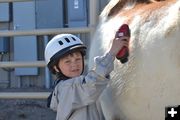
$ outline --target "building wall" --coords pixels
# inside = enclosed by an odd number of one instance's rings
[[[0,68],[0,88],[26,88],[30,87],[35,88],[33,87],[42,88],[46,88],[45,79],[45,68],[37,68],[37,74],[33,75],[17,75],[14,68]],[[54,6],[56,5],[55,3],[60,1],[58,0],[53,0],[54,4],[51,0],[47,0],[46,3],[35,2],[35,7],[34,9],[38,10],[42,8],[40,12],[36,13],[38,11],[33,11],[36,16],[35,20],[37,20],[35,24],[37,29],[46,28],[51,28],[51,26],[54,28],[67,27],[67,22],[68,20],[66,15],[63,18],[62,22],[64,22],[64,24],[54,24],[57,22],[56,19],[57,18],[60,22],[61,17],[56,17],[59,15],[63,16],[61,15],[66,13],[62,12],[58,13],[58,15],[53,14],[49,15],[50,17],[54,19],[51,19],[48,17],[48,21],[49,22],[40,20],[43,17],[47,17],[43,15],[47,15],[43,12],[43,5],[47,5],[51,4],[51,8],[47,9],[45,10],[52,10],[54,9],[50,9],[53,8],[57,11],[61,10],[58,8],[63,6],[64,5]],[[14,4],[13,3],[9,3],[8,5],[9,9],[7,11],[8,15],[8,19],[7,20],[5,19],[4,21],[4,16],[0,15],[0,30],[6,30],[21,29],[19,28],[23,27],[17,24],[16,25],[15,27],[15,17],[12,16],[16,13],[14,13],[14,8],[12,7],[20,3],[20,2]],[[5,54],[0,54],[1,61],[14,61],[15,56],[14,51],[14,46],[15,40],[14,42],[14,37],[10,37],[9,40],[10,42],[8,46],[9,47],[9,51]],[[44,60],[44,51],[45,45],[44,40],[44,36],[36,36],[37,41],[36,46],[37,44],[37,60]],[[90,44],[89,35],[89,34],[77,34],[87,46],[89,51]],[[97,9],[98,15],[99,15],[101,11],[108,1],[109,0],[99,0],[97,4],[98,4]],[[50,23],[46,26],[48,27],[43,27],[44,23]],[[49,40],[54,36],[47,36]],[[53,82],[51,79],[50,83],[50,87],[51,87]],[[50,74],[50,78],[52,79],[55,77],[51,75]],[[0,3],[0,9],[5,9],[1,7],[2,3]],[[7,8],[7,3],[5,8],[6,10]],[[87,10],[87,17],[88,15],[88,11],[90,10]],[[5,15],[5,18],[7,18],[7,15]],[[26,37],[24,37],[24,40],[26,40]],[[87,25],[88,23],[89,19],[88,21],[87,19]],[[21,4],[24,5],[25,3]],[[63,3],[64,2],[60,3],[63,4]],[[86,59],[88,59],[87,56]],[[80,0],[79,3],[80,5]]]

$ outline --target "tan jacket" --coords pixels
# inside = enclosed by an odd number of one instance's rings
[[[113,63],[114,59],[113,55],[112,57],[109,53],[105,55],[100,57],[95,58],[95,69],[91,71],[85,76],[84,75],[74,78],[59,82],[54,89],[51,101],[50,108],[57,112],[56,120],[104,120],[104,118],[102,112],[101,107],[97,100],[106,86],[107,86],[109,79],[105,79],[105,75],[107,75],[112,71],[114,67]]]

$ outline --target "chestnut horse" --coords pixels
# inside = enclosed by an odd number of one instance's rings
[[[123,65],[116,58],[115,63],[114,70],[111,74],[111,81],[100,98],[103,111],[107,120],[121,119],[122,120],[165,120],[165,107],[180,105],[180,0],[111,0],[104,9],[100,15],[99,24],[95,33],[92,42],[89,55],[89,67],[91,68],[93,62],[92,57],[104,54],[109,48],[117,30],[124,23],[128,24],[131,30],[131,37],[129,45],[130,52],[129,61]]]

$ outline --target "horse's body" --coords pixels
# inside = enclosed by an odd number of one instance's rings
[[[180,0],[149,1],[147,0],[111,0],[109,4],[105,8],[101,14],[99,24],[91,45],[90,54],[90,58],[103,54],[109,47],[119,26],[125,23],[129,24],[131,31],[130,50],[129,63],[123,64],[116,60],[115,63],[115,68],[111,75],[112,81],[110,87],[105,91],[101,98],[103,110],[107,119],[114,119],[114,116],[123,120],[164,120],[165,116],[165,107],[169,106],[180,105]],[[92,60],[90,60],[89,65],[92,65]],[[110,106],[112,101],[114,106]]]

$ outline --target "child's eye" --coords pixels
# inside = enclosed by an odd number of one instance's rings
[[[70,60],[66,60],[65,63],[70,63]]]
[[[77,58],[76,61],[81,61],[81,58]]]

